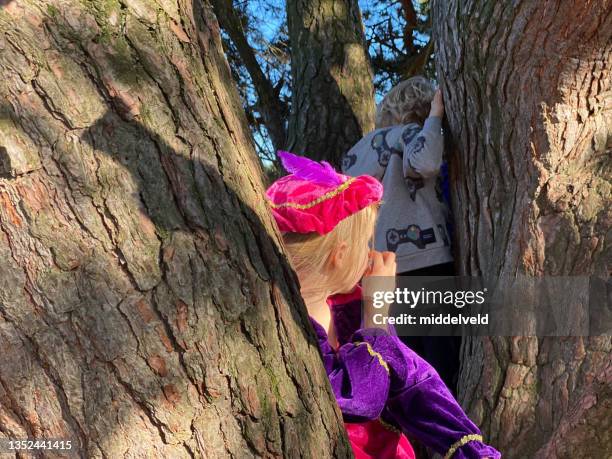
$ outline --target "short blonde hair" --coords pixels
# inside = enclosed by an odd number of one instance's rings
[[[330,232],[324,235],[320,235],[316,233],[301,234],[297,233],[284,233],[283,237],[292,267],[296,272],[300,281],[302,294],[317,296],[327,292],[331,294],[344,292],[350,290],[354,285],[348,285],[359,280],[360,261],[374,232],[377,214],[378,204],[373,204],[344,219]],[[343,241],[348,242],[347,265],[352,268],[344,272],[328,272],[328,261],[333,252]]]
[[[398,124],[418,123],[423,124],[428,115],[435,91],[434,85],[427,79],[421,76],[416,76],[401,82],[392,88],[384,97],[377,107],[376,120],[376,128],[386,127]]]

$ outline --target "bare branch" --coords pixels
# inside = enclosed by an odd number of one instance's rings
[[[243,63],[251,78],[258,97],[258,109],[261,114],[275,149],[281,149],[285,147],[286,141],[285,116],[286,108],[278,96],[279,92],[274,87],[262,70],[256,58],[255,52],[248,42],[240,19],[230,0],[212,0],[214,11],[221,26],[229,36],[237,50]]]

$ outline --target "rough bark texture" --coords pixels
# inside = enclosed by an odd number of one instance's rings
[[[4,5],[0,12],[0,345],[0,438],[70,438],[81,457],[235,457],[347,457],[351,454],[305,312],[262,196],[261,173],[219,41],[218,26],[206,3],[166,0],[155,3],[136,0],[57,0],[46,2],[19,0]]]
[[[437,70],[444,93],[453,146],[453,186],[460,269],[463,273],[496,277],[521,273],[532,275],[608,275],[610,256],[611,139],[610,82],[612,19],[610,1],[518,1],[514,2],[438,0],[433,5]],[[470,339],[464,344],[462,368],[459,386],[464,405],[494,443],[510,458],[541,457],[552,458],[603,457],[610,454],[612,424],[611,394],[612,370],[610,337],[572,338],[550,338],[518,337]]]
[[[341,156],[347,151],[366,133],[373,130],[375,109],[372,76],[369,60],[366,50],[360,11],[357,0],[287,0],[287,12],[292,64],[292,102],[288,134],[288,148],[292,151],[319,160],[324,159],[339,167]]]

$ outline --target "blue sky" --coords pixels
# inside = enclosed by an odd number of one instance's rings
[[[258,60],[264,71],[274,84],[282,79],[287,82],[290,78],[290,71],[289,62],[283,62],[278,59],[278,54],[272,55],[270,45],[280,38],[286,38],[286,13],[284,0],[249,0],[235,3],[236,8],[243,9],[248,18],[252,31],[248,35],[249,42],[256,52]],[[362,11],[363,20],[367,39],[374,33],[375,27],[379,27],[378,32],[390,26],[395,30],[402,30],[404,23],[399,2],[374,0],[360,0],[359,4]],[[393,57],[397,50],[403,49],[403,43],[401,39],[397,39],[388,45],[371,45],[369,50],[370,54],[381,53],[385,58]],[[269,155],[273,151],[272,146],[266,137],[265,130],[253,132],[254,138],[261,156]],[[393,78],[387,80],[386,75],[375,75],[375,81],[379,82],[380,87],[375,96],[378,103],[383,94],[394,83]],[[242,94],[252,106],[256,100],[256,95],[252,89]],[[430,37],[415,32],[416,41],[420,44],[426,44]],[[281,97],[290,98],[290,85],[285,84],[281,93]],[[243,78],[249,82],[248,75],[243,73]],[[414,1],[415,6],[420,2]]]

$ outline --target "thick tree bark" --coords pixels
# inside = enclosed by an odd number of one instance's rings
[[[611,1],[577,2],[568,0],[519,2],[436,0],[433,6],[437,70],[443,90],[454,150],[452,164],[455,219],[461,271],[466,274],[496,277],[521,273],[529,275],[607,275],[610,259],[610,158],[612,131],[610,112],[610,78],[612,26]],[[603,457],[610,453],[612,409],[610,405],[612,374],[610,337],[566,338],[502,338],[466,339],[459,385],[464,405],[494,443],[510,458],[541,457],[552,458]]]
[[[347,151],[366,133],[373,130],[375,109],[372,74],[366,49],[360,11],[357,0],[287,0],[287,11],[292,63],[292,102],[288,134],[288,148],[292,151],[319,160],[324,159],[339,167],[341,156]]]
[[[19,0],[0,8],[0,390],[0,438],[71,438],[80,457],[312,457],[348,457],[350,451],[304,308],[264,201],[260,170],[228,68],[221,51],[217,24],[207,3],[76,0],[33,1]]]

